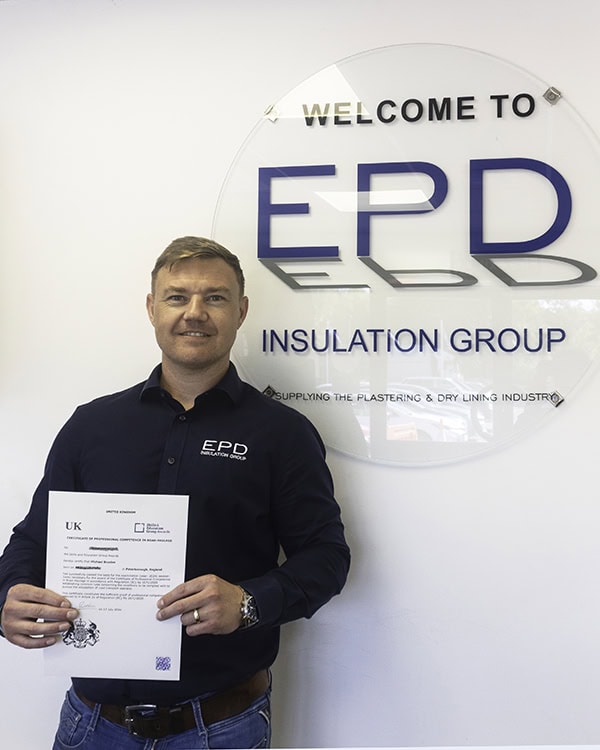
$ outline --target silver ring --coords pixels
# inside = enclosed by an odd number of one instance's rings
[[[196,607],[193,611],[193,618],[195,623],[201,622],[200,621],[200,616],[199,611]]]

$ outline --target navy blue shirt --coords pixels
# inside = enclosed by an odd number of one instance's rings
[[[49,455],[43,479],[36,490],[28,515],[16,526],[0,561],[0,605],[4,603],[9,586],[22,582],[44,587],[48,490],[124,493],[184,494],[190,496],[185,580],[211,573],[238,584],[254,595],[260,618],[259,625],[224,636],[183,636],[180,681],[73,679],[76,689],[92,701],[117,704],[154,703],[165,705],[225,689],[273,663],[278,650],[280,624],[311,615],[345,585],[350,558],[321,438],[304,415],[268,398],[240,379],[232,364],[227,374],[216,387],[197,397],[194,407],[187,411],[160,386],[160,365],[144,383],[78,407],[56,438]]]

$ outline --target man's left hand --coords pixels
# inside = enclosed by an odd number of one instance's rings
[[[213,574],[198,577],[182,583],[166,594],[158,602],[157,620],[166,620],[179,615],[188,635],[193,636],[207,634],[224,635],[233,632],[240,626],[241,620],[240,608],[243,594],[241,587],[230,583]]]

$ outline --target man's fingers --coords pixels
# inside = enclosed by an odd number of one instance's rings
[[[53,635],[59,635],[63,633],[71,627],[71,622],[62,620],[60,621],[53,620],[39,621],[28,619],[22,619],[9,624],[13,631],[23,634],[30,637],[34,636]]]
[[[159,610],[165,608],[177,603],[203,591],[208,586],[216,583],[217,577],[213,575],[203,575],[180,584],[173,589],[162,596],[158,603]]]
[[[161,597],[157,604],[159,610],[158,619],[168,619],[174,616],[180,616],[201,603],[205,596],[210,596],[210,587],[217,587],[219,579],[215,576],[210,574],[195,578],[180,584],[170,591]]]
[[[9,589],[7,596],[7,603],[12,601],[17,602],[36,603],[48,605],[54,607],[71,607],[70,603],[64,596],[49,589],[39,587],[27,584],[17,584]]]
[[[29,650],[44,648],[51,646],[58,642],[59,638],[55,636],[53,637],[45,636],[47,637],[31,637],[19,634],[15,634],[10,640],[13,644]]]
[[[21,619],[19,620],[8,620],[4,623],[3,630],[5,636],[7,640],[14,644],[22,647],[31,649],[42,648],[56,643],[71,626],[71,622],[39,622],[28,619]]]
[[[66,598],[50,590],[25,584],[19,584],[10,588],[2,611],[2,627],[5,637],[13,644],[29,649],[42,648],[54,644],[71,625],[71,621],[77,617],[78,613]]]
[[[158,605],[157,619],[164,620],[179,616],[189,635],[214,634],[225,634],[233,632],[240,624],[240,605],[242,597],[242,591],[238,585],[229,583],[215,575],[209,574],[191,580],[179,585],[159,600]]]
[[[32,625],[40,625],[37,620],[49,621],[51,627],[55,623],[68,623],[77,617],[78,611],[73,608],[67,608],[36,603],[20,602],[11,602],[7,599],[2,611],[2,625],[4,630],[18,622],[26,622]]]

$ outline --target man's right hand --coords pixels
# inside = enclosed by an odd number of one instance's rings
[[[26,584],[17,584],[9,589],[6,600],[1,611],[1,629],[7,640],[16,645],[28,649],[43,648],[55,644],[64,632],[69,629],[78,612],[65,597],[50,590]]]

